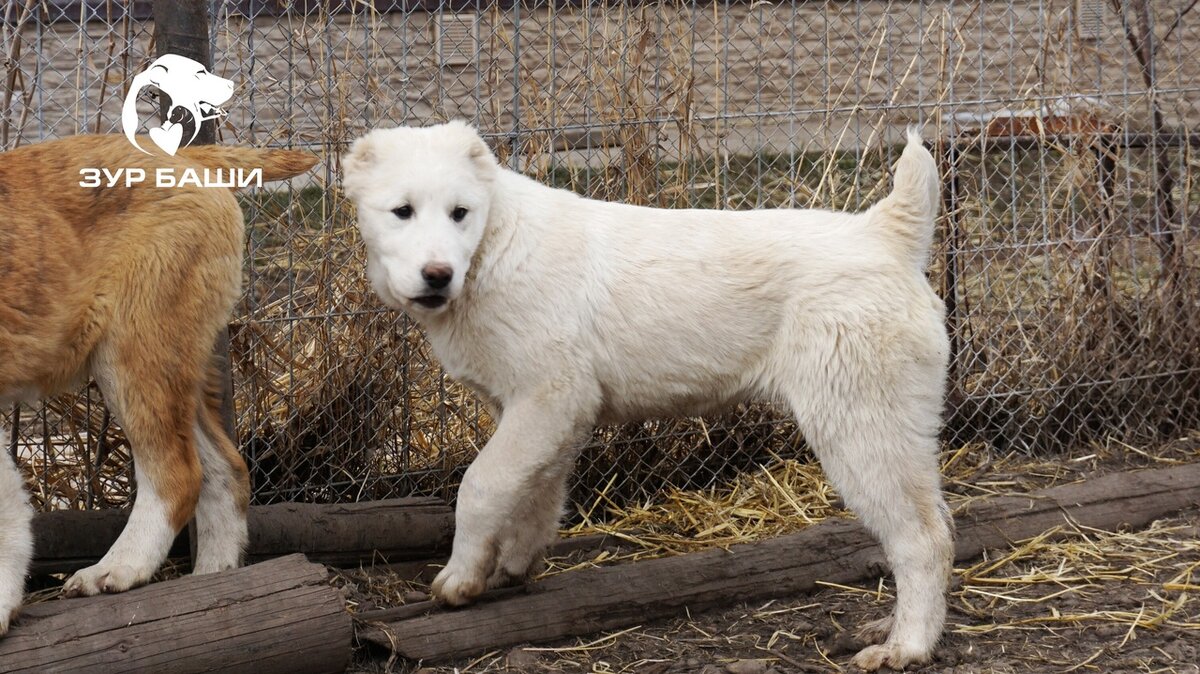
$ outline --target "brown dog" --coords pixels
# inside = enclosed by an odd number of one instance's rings
[[[261,168],[263,181],[295,177],[315,165],[316,157],[304,152],[210,146],[181,149],[175,157],[142,154],[120,136],[80,136],[0,153],[0,403],[30,401],[71,389],[92,376],[131,442],[138,493],[126,528],[98,564],[77,571],[63,589],[70,596],[123,591],[148,581],[165,558],[177,533],[195,514],[198,534],[197,574],[238,566],[246,540],[246,509],[250,491],[245,464],[219,422],[219,400],[211,360],[217,332],[226,323],[240,291],[244,225],[241,210],[230,189],[193,185],[155,186],[157,171],[177,178],[219,168],[226,172]],[[10,460],[0,458],[0,634],[18,605],[30,549],[27,504]],[[82,168],[141,169],[146,181],[88,188]]]

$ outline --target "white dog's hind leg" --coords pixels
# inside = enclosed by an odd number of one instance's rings
[[[882,644],[869,646],[854,657],[854,664],[871,671],[885,665],[898,670],[912,663],[927,663],[942,631],[945,614],[945,599],[952,555],[952,537],[948,513],[940,492],[934,442],[921,442],[901,431],[889,433],[874,427],[864,415],[847,415],[846,435],[838,440],[814,437],[813,446],[830,481],[863,523],[880,541],[895,578],[898,599],[892,615],[865,627],[865,637],[876,642],[889,630]]]
[[[0,635],[5,634],[23,599],[25,578],[33,550],[33,541],[31,528],[32,516],[22,478],[8,452],[8,433],[0,427]]]
[[[871,671],[886,666],[896,669],[928,661],[941,634],[946,613],[945,600],[953,553],[951,521],[940,490],[936,435],[942,388],[935,366],[928,371],[896,362],[896,367],[879,369],[869,353],[865,356],[832,355],[832,367],[804,367],[806,381],[788,394],[803,430],[831,482],[869,531],[879,539],[897,582],[897,602],[892,617],[868,626],[868,630],[891,627],[882,644],[868,646],[853,658],[854,665]],[[828,344],[858,341],[844,335],[841,340],[829,339]]]
[[[591,400],[591,396],[580,396],[570,391],[555,390],[546,396],[537,396],[506,407],[495,433],[467,471],[458,492],[455,533],[451,560],[435,579],[432,588],[436,597],[453,606],[468,603],[489,587],[523,577],[556,536],[565,496],[565,481],[575,454],[570,447],[580,435],[590,429],[594,416],[592,404],[580,404],[580,399]]]

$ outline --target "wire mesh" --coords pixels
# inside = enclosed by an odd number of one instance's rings
[[[255,500],[357,500],[416,494],[448,496],[493,426],[483,405],[443,374],[415,325],[380,306],[366,286],[352,213],[338,187],[339,157],[353,138],[372,127],[466,118],[479,126],[505,164],[545,182],[599,198],[666,207],[859,209],[885,194],[904,126],[921,123],[942,164],[944,205],[930,275],[946,300],[954,351],[944,439],[1040,453],[1101,440],[1147,441],[1200,425],[1200,284],[1198,278],[1196,147],[1200,139],[1200,13],[1193,4],[1136,0],[1033,0],[797,2],[231,2],[212,2],[214,71],[238,84],[221,142],[309,148],[323,161],[307,178],[242,195],[248,223],[244,297],[231,323],[239,438],[251,468]],[[5,70],[0,140],[6,148],[72,133],[118,131],[120,106],[130,80],[155,53],[148,2],[9,0],[0,38]],[[756,404],[714,419],[669,419],[598,430],[581,453],[575,499],[650,499],[666,485],[701,487],[770,458],[802,452],[802,440],[781,410]],[[18,431],[10,448],[27,467],[43,508],[118,506],[129,498],[129,448],[92,389],[15,411]]]

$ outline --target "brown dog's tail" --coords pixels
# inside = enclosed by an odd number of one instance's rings
[[[202,393],[202,405],[198,411],[199,428],[208,441],[208,450],[215,450],[216,456],[209,456],[208,459],[220,459],[205,467],[205,481],[222,480],[226,483],[220,486],[234,496],[234,502],[242,513],[246,513],[251,493],[247,467],[235,444],[235,440],[229,436],[223,423],[224,413],[223,406],[226,398],[232,406],[232,390],[227,391],[226,386],[229,381],[225,376],[217,357],[213,356],[210,360],[205,383]],[[239,541],[244,550],[245,541]]]
[[[311,169],[319,159],[310,152],[293,150],[205,145],[180,148],[178,156],[207,168],[235,169],[248,170],[261,169],[263,182],[283,180],[303,173]]]

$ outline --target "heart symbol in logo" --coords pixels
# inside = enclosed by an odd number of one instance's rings
[[[154,141],[156,145],[168,154],[174,156],[181,142],[183,130],[182,125],[178,124],[167,123],[164,127],[158,128],[150,128],[149,131],[150,138]]]

